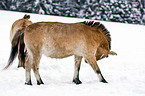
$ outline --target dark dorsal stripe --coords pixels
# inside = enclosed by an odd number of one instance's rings
[[[95,27],[103,33],[107,39],[107,40],[109,44],[109,48],[111,51],[111,37],[110,32],[106,29],[104,25],[99,22],[89,21],[84,21],[83,23],[89,26],[94,27]]]

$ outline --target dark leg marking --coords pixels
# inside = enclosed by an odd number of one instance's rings
[[[32,85],[32,83],[30,79],[29,81],[24,84],[28,85]]]
[[[100,70],[95,71],[101,76],[101,82],[106,83],[108,83],[103,76]]]
[[[82,84],[82,82],[77,78],[76,77],[73,81],[74,83],[78,85],[78,84]]]
[[[85,58],[85,63],[89,63],[88,62]]]
[[[41,78],[39,79],[41,80],[37,80],[37,85],[39,85],[44,84]]]
[[[78,56],[75,56],[75,71],[73,81],[75,84],[81,84],[82,83],[79,79],[79,72],[81,63],[82,57]]]

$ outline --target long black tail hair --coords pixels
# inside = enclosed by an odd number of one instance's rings
[[[27,51],[25,50],[24,37],[24,31],[23,33],[20,29],[15,35],[12,41],[11,51],[10,56],[8,60],[8,64],[7,65],[4,69],[5,70],[6,69],[11,65],[12,65],[13,62],[17,56],[18,54],[19,63],[18,67],[26,67],[24,66],[25,62],[25,59]]]

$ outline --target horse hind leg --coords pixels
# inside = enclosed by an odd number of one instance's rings
[[[75,56],[75,70],[74,74],[73,81],[75,84],[81,84],[82,83],[79,79],[79,72],[82,58],[81,56]]]
[[[97,73],[99,78],[101,82],[106,83],[108,83],[103,76],[98,65],[97,64],[96,59],[95,61],[95,57],[91,57],[93,58],[86,58],[86,59],[92,68],[95,72],[96,73]]]
[[[39,71],[39,65],[41,57],[40,55],[34,55],[33,60],[32,68],[35,75],[35,77],[37,81],[37,85],[39,85],[44,84],[41,78]]]
[[[26,81],[25,82],[26,85],[32,85],[31,78],[31,71],[32,65],[31,67],[32,63],[31,60],[32,62],[32,58],[28,57],[26,61],[25,72]]]
[[[39,68],[40,56],[35,54],[34,56],[34,54],[31,56],[28,55],[30,54],[27,54],[28,56],[26,60],[25,68],[26,72],[26,83],[24,84],[28,85],[32,85],[31,80],[31,69],[33,69],[34,74],[37,81],[37,85],[44,84],[40,76],[39,72]]]

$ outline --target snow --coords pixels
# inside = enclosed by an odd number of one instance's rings
[[[0,10],[0,19],[1,17],[0,26],[0,66],[0,96],[17,96],[21,95],[26,96],[46,96],[44,95],[53,96],[110,96],[145,96],[145,61],[144,57],[145,51],[145,26],[140,25],[136,25],[116,23],[99,21],[104,24],[111,34],[112,40],[112,50],[118,53],[118,56],[110,56],[102,60],[98,61],[99,66],[105,79],[110,83],[106,84],[99,82],[97,75],[93,71],[91,67],[87,64],[83,60],[80,72],[80,79],[83,83],[80,85],[76,85],[72,82],[74,70],[74,58],[73,56],[63,59],[54,59],[43,56],[40,63],[40,73],[43,80],[45,84],[40,86],[36,84],[36,80],[32,71],[32,80],[33,86],[28,86],[24,84],[25,80],[25,70],[22,68],[17,68],[18,60],[16,59],[13,64],[8,70],[2,71],[2,70],[7,63],[9,57],[11,44],[9,38],[11,26],[14,21],[23,17],[25,13],[5,11]],[[61,17],[55,16],[44,15],[32,14],[29,13],[31,16],[30,20],[33,22],[44,21],[49,21],[56,22],[54,21],[69,23],[77,22],[81,22],[86,19],[81,19]]]

